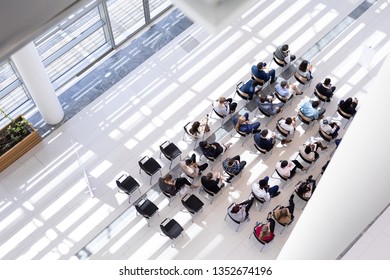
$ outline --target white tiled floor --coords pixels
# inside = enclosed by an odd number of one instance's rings
[[[260,253],[257,241],[248,238],[256,221],[263,221],[267,213],[278,204],[286,204],[293,189],[291,185],[266,208],[259,213],[255,205],[251,210],[251,220],[236,232],[234,223],[224,220],[227,206],[233,201],[242,201],[249,196],[251,183],[267,175],[271,175],[277,160],[295,157],[298,146],[316,133],[317,125],[306,133],[299,127],[292,143],[287,147],[278,146],[264,164],[258,156],[250,153],[254,147],[250,138],[244,146],[235,143],[225,156],[240,154],[248,163],[241,178],[228,187],[211,205],[203,194],[197,195],[206,203],[203,212],[192,224],[189,214],[182,212],[180,200],[175,200],[170,207],[166,198],[150,188],[148,175],[138,173],[138,161],[143,155],[154,156],[163,167],[163,174],[168,172],[169,161],[158,158],[160,144],[166,140],[176,143],[186,156],[194,145],[182,140],[183,125],[187,122],[204,117],[210,110],[211,101],[220,96],[233,96],[236,83],[249,79],[251,65],[260,61],[269,62],[276,45],[288,42],[292,51],[300,57],[351,12],[361,2],[351,1],[273,1],[268,7],[263,0],[229,28],[214,37],[195,24],[155,55],[66,123],[0,175],[0,230],[0,259],[70,259],[129,207],[127,197],[116,190],[115,179],[123,172],[129,173],[141,183],[141,191],[158,205],[161,213],[148,228],[145,219],[135,216],[134,208],[116,222],[121,226],[107,235],[109,239],[89,258],[99,259],[275,259],[296,222],[280,235],[278,225],[276,239]],[[386,17],[389,1],[382,0],[377,3],[313,59],[315,78],[306,96],[295,98],[292,104],[284,110],[283,115],[295,115],[298,104],[309,97],[315,84],[329,75],[337,88],[334,100],[328,107],[326,115],[332,115],[339,100],[349,96],[358,96],[360,100],[364,100],[368,83],[361,80],[374,77],[382,59],[389,51],[388,28]],[[159,223],[166,217],[174,218],[185,228],[184,235],[171,248],[169,239],[159,234]],[[369,44],[376,52],[368,72],[359,64],[362,47]],[[90,198],[76,156],[76,149],[89,175],[95,198]],[[321,166],[329,159],[332,147],[323,153],[310,173],[317,177]],[[189,40],[196,40],[200,44],[188,53],[181,45]],[[295,197],[297,222],[305,204]],[[218,128],[219,122],[210,118],[211,132]],[[237,142],[238,138],[227,134],[222,141]],[[299,172],[293,183],[308,176]],[[244,100],[237,100],[241,109],[245,104]],[[267,125],[273,129],[275,124],[274,120]],[[382,234],[389,235],[386,227]],[[364,257],[371,256],[369,250]]]

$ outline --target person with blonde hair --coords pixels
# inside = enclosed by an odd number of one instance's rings
[[[237,106],[237,103],[233,102],[233,99],[231,98],[226,98],[222,96],[213,102],[213,110],[219,115],[223,117],[225,117],[229,114],[234,112]]]
[[[236,130],[247,134],[253,133],[254,134],[260,132],[261,130],[257,129],[261,126],[260,122],[256,122],[252,123],[249,122],[249,115],[250,114],[246,113],[245,114],[238,117],[236,115],[233,119],[233,123],[234,125]]]
[[[290,224],[293,221],[294,217],[293,213],[295,208],[295,205],[293,199],[294,199],[294,195],[293,193],[290,197],[289,201],[289,205],[286,207],[278,205],[274,210],[273,212],[273,216],[277,222],[278,221],[281,224],[286,225]]]
[[[273,240],[274,236],[275,236],[274,232],[275,226],[275,220],[271,218],[272,214],[273,213],[269,212],[267,218],[268,223],[266,224],[259,224],[255,229],[256,237],[262,241],[268,243]]]

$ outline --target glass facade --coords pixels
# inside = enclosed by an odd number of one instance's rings
[[[111,50],[117,47],[147,25],[172,6],[172,2],[168,0],[93,0],[73,13],[34,40],[35,45],[46,69],[54,88],[57,89],[85,70]],[[24,104],[29,103],[29,108],[33,105],[21,81],[17,76],[17,72],[12,68],[12,63],[7,62],[0,66],[0,105],[7,113],[12,113]]]

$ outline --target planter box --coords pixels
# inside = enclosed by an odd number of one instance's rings
[[[7,167],[13,163],[32,148],[42,140],[41,136],[40,135],[37,130],[34,129],[30,123],[30,127],[32,132],[23,139],[17,144],[4,154],[0,157],[0,172],[7,168]],[[8,124],[0,130],[0,131],[4,131],[10,125]],[[18,120],[24,117],[18,116],[15,120]]]

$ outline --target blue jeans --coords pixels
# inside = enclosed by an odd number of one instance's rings
[[[275,196],[278,191],[279,187],[280,186],[276,185],[272,187],[270,187],[268,191],[271,197]]]

